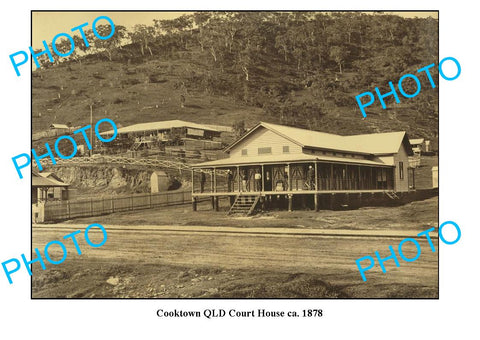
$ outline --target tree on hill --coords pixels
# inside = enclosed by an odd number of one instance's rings
[[[438,64],[438,20],[417,18],[413,19],[388,14],[300,12],[200,12],[186,15],[170,20],[154,20],[151,24],[137,25],[127,31],[117,26],[114,38],[103,41],[94,36],[91,30],[86,31],[90,47],[85,47],[81,37],[74,36],[76,47],[81,53],[72,55],[70,59],[81,61],[84,57],[113,60],[125,55],[139,65],[137,78],[144,74],[155,83],[155,75],[162,73],[162,84],[175,76],[175,83],[186,85],[193,95],[206,94],[212,98],[216,96],[227,97],[261,109],[273,119],[289,124],[296,123],[311,127],[320,126],[337,129],[337,125],[324,118],[334,113],[338,114],[344,108],[353,113],[357,105],[354,96],[377,86],[382,89],[391,81],[398,80],[401,75],[413,72],[432,63]],[[419,119],[433,121],[438,112],[438,89],[423,87],[420,97],[429,99],[420,103],[421,111],[429,112],[424,116],[419,111]],[[122,80],[122,89],[142,81],[133,76]],[[110,33],[110,26],[98,25],[99,34],[106,36]],[[162,70],[150,72],[142,63],[148,62]],[[68,51],[68,43],[62,40],[56,45],[63,51]],[[45,66],[52,66],[47,56],[38,57]],[[408,101],[402,101],[401,109],[416,102],[414,98]],[[405,88],[409,93],[415,91],[414,86],[405,81]],[[429,84],[424,74],[419,74],[422,84]],[[173,93],[171,98],[178,98],[179,93]],[[432,75],[436,80],[438,76],[432,69]],[[188,71],[180,71],[188,64]],[[126,45],[127,36],[132,43]],[[336,81],[336,74],[343,75]]]
[[[339,72],[342,73],[342,66],[347,58],[348,56],[348,51],[345,47],[339,46],[332,46],[330,49],[330,56],[337,64],[339,68]]]
[[[138,24],[133,27],[133,31],[127,33],[133,44],[139,46],[142,57],[145,55],[145,50],[148,50],[151,56],[154,56],[150,47],[149,48],[150,43],[154,41],[155,37],[155,30],[153,26],[149,26],[141,24]]]
[[[244,120],[238,120],[234,122],[232,126],[233,130],[234,133],[236,138],[240,138],[242,136],[246,133],[245,122]]]
[[[127,35],[127,31],[125,27],[120,25],[116,25],[114,35],[108,39],[104,40],[100,39],[96,37],[91,29],[84,32],[91,47],[93,47],[96,53],[104,53],[108,57],[109,61],[113,61],[113,56],[117,48],[121,48],[122,41]],[[110,34],[112,29],[110,25],[98,25],[96,28],[97,32],[100,36],[105,37]]]

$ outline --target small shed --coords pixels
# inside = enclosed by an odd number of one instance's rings
[[[438,188],[438,166],[433,166],[432,169],[432,188]]]
[[[67,130],[67,132],[70,128],[67,125],[63,124],[57,124],[55,123],[50,125],[50,129],[61,130]]]
[[[56,136],[68,133],[70,132],[70,128],[67,125],[63,124],[55,124],[55,123],[50,125],[50,130]]]
[[[172,183],[171,179],[169,177],[165,172],[161,171],[156,171],[152,173],[150,181],[151,187],[151,193],[155,193],[167,191],[170,186]]]
[[[32,204],[36,204],[40,201],[55,200],[68,200],[68,190],[69,184],[65,183],[53,174],[49,173],[40,173],[36,171],[32,171],[32,182],[31,186],[32,190]]]
[[[423,138],[419,138],[417,139],[410,139],[409,141],[413,151],[415,155],[419,155],[425,151],[424,146],[425,148],[425,142]]]

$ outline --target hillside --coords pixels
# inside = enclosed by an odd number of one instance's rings
[[[47,69],[34,72],[32,93],[33,101],[33,132],[48,128],[51,123],[56,122],[65,124],[71,122],[73,126],[89,124],[90,114],[89,104],[93,102],[94,122],[105,117],[111,118],[119,125],[128,125],[141,122],[178,119],[202,123],[231,125],[234,120],[256,121],[262,114],[262,110],[242,103],[226,96],[212,95],[192,91],[185,94],[186,100],[184,108],[181,108],[180,96],[185,92],[178,88],[182,78],[179,69],[190,66],[190,57],[177,60],[150,60],[134,67],[128,67],[119,62],[96,61],[86,61],[81,64],[74,63],[62,64]],[[153,74],[162,76],[160,80],[152,82],[148,79]]]
[[[438,132],[438,86],[435,90],[424,87],[415,99],[402,98],[400,105],[388,100],[388,109],[383,111],[378,103],[367,109],[368,117],[363,121],[354,96],[379,86],[387,92],[385,85],[391,80],[395,83],[402,74],[410,73],[433,62],[437,63],[438,46],[434,42],[438,33],[438,22],[432,19],[405,19],[393,16],[369,16],[375,19],[359,15],[313,16],[307,13],[301,19],[297,17],[271,18],[272,14],[254,14],[244,13],[225,17],[212,14],[210,18],[182,29],[165,30],[169,23],[155,23],[156,34],[152,34],[146,54],[144,46],[140,49],[133,33],[129,31],[130,43],[115,47],[106,56],[105,49],[94,49],[88,54],[51,65],[47,64],[32,73],[32,110],[33,132],[44,130],[52,123],[70,124],[76,126],[89,124],[91,104],[93,109],[93,122],[108,116],[122,126],[140,122],[179,119],[200,123],[230,125],[243,121],[248,128],[260,121],[285,124],[345,135],[361,133],[406,130],[410,137],[423,137],[435,140]],[[230,42],[221,42],[222,27],[232,27],[238,25]],[[389,38],[378,39],[378,31],[372,31],[380,22],[390,34]],[[302,30],[310,33],[292,43],[291,31],[301,37]],[[310,50],[322,46],[322,52]],[[349,28],[348,23],[353,23],[359,27]],[[438,79],[438,73],[433,72],[434,79]],[[423,44],[428,37],[431,44]],[[339,49],[344,49],[339,60]],[[429,82],[420,77],[424,85]],[[284,36],[290,37],[282,43]],[[193,20],[199,18],[184,16]]]

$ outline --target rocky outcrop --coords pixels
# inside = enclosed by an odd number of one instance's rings
[[[107,193],[133,192],[137,193],[146,192],[150,192],[150,177],[153,171],[143,171],[128,169],[113,167],[74,167],[56,166],[46,170],[53,172],[65,182],[72,185],[72,188],[81,189],[98,190]]]

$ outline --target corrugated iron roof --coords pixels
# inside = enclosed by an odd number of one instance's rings
[[[50,127],[52,129],[69,129],[69,127],[67,125],[63,124],[59,124],[53,123],[55,124],[51,124]]]
[[[34,187],[67,187],[70,185],[63,182],[58,181],[52,178],[46,178],[36,171],[32,171],[32,182],[31,186]]]
[[[406,135],[405,131],[382,133],[357,135],[351,136],[343,136],[322,132],[287,126],[269,123],[260,122],[242,137],[225,149],[227,151],[249,136],[256,130],[261,127],[268,129],[278,134],[303,147],[312,148],[334,150],[364,154],[369,154],[373,155],[380,154],[397,153]]]
[[[173,128],[177,128],[184,127],[203,130],[210,131],[219,132],[216,129],[203,125],[191,122],[184,121],[180,120],[170,120],[168,121],[162,121],[143,123],[136,124],[120,128],[117,131],[118,134],[122,134],[136,132],[150,131],[163,130],[167,130]],[[113,134],[113,130],[109,130],[111,131],[102,132],[100,135]]]
[[[387,164],[378,159],[374,160],[358,159],[351,158],[308,154],[302,153],[300,154],[272,155],[260,156],[252,156],[254,157],[244,156],[232,157],[218,160],[195,164],[191,167],[196,168],[231,166],[242,165],[266,164],[270,164],[292,162],[296,162],[321,161],[343,163],[368,165],[385,166],[391,166],[391,164]]]
[[[398,132],[378,133],[372,134],[368,134],[349,136],[344,137],[347,142],[352,148],[356,146],[357,149],[374,155],[385,154],[391,154],[399,152],[400,147],[404,141],[408,144],[407,147],[407,153],[409,148],[411,148],[406,137],[405,131],[400,131]]]
[[[54,180],[55,179],[50,179],[39,176],[39,177],[34,176],[33,178],[32,176],[32,187],[68,187],[69,185],[65,183]]]
[[[424,142],[424,138],[421,138],[417,139],[410,139],[409,141],[411,145],[418,144],[423,144]]]
[[[43,172],[43,171],[38,173],[39,175],[45,178],[51,179],[59,182],[64,183],[64,181],[59,177],[52,172]]]

